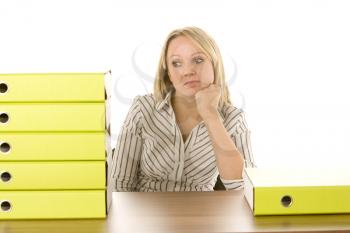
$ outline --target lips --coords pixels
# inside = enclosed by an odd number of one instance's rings
[[[184,86],[185,85],[193,85],[201,83],[197,80],[192,80],[185,82]]]

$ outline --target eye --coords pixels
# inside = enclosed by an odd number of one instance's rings
[[[176,67],[180,67],[181,66],[181,62],[179,61],[172,61],[171,65],[172,63],[172,66]]]
[[[199,64],[205,61],[204,60],[202,57],[196,57],[195,59],[194,57],[194,62],[197,64]]]

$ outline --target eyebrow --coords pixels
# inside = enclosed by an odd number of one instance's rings
[[[200,52],[196,52],[190,55],[193,56],[199,54],[207,55],[203,52],[199,51]],[[176,56],[181,57],[180,55],[174,54],[168,57],[171,58]]]

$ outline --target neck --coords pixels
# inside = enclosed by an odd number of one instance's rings
[[[172,104],[177,120],[178,121],[182,122],[189,119],[195,119],[200,122],[201,118],[197,110],[196,102],[195,98],[174,95],[171,100]]]
[[[181,96],[175,93],[172,98],[172,103],[175,108],[178,107],[184,108],[188,110],[196,110],[196,101],[194,95],[193,97]]]

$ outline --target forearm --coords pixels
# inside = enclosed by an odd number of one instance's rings
[[[223,179],[230,180],[242,179],[242,173],[244,165],[244,161],[241,154],[237,148],[234,143],[223,124],[217,111],[215,111],[208,116],[204,121],[209,133],[215,154],[220,175]]]

